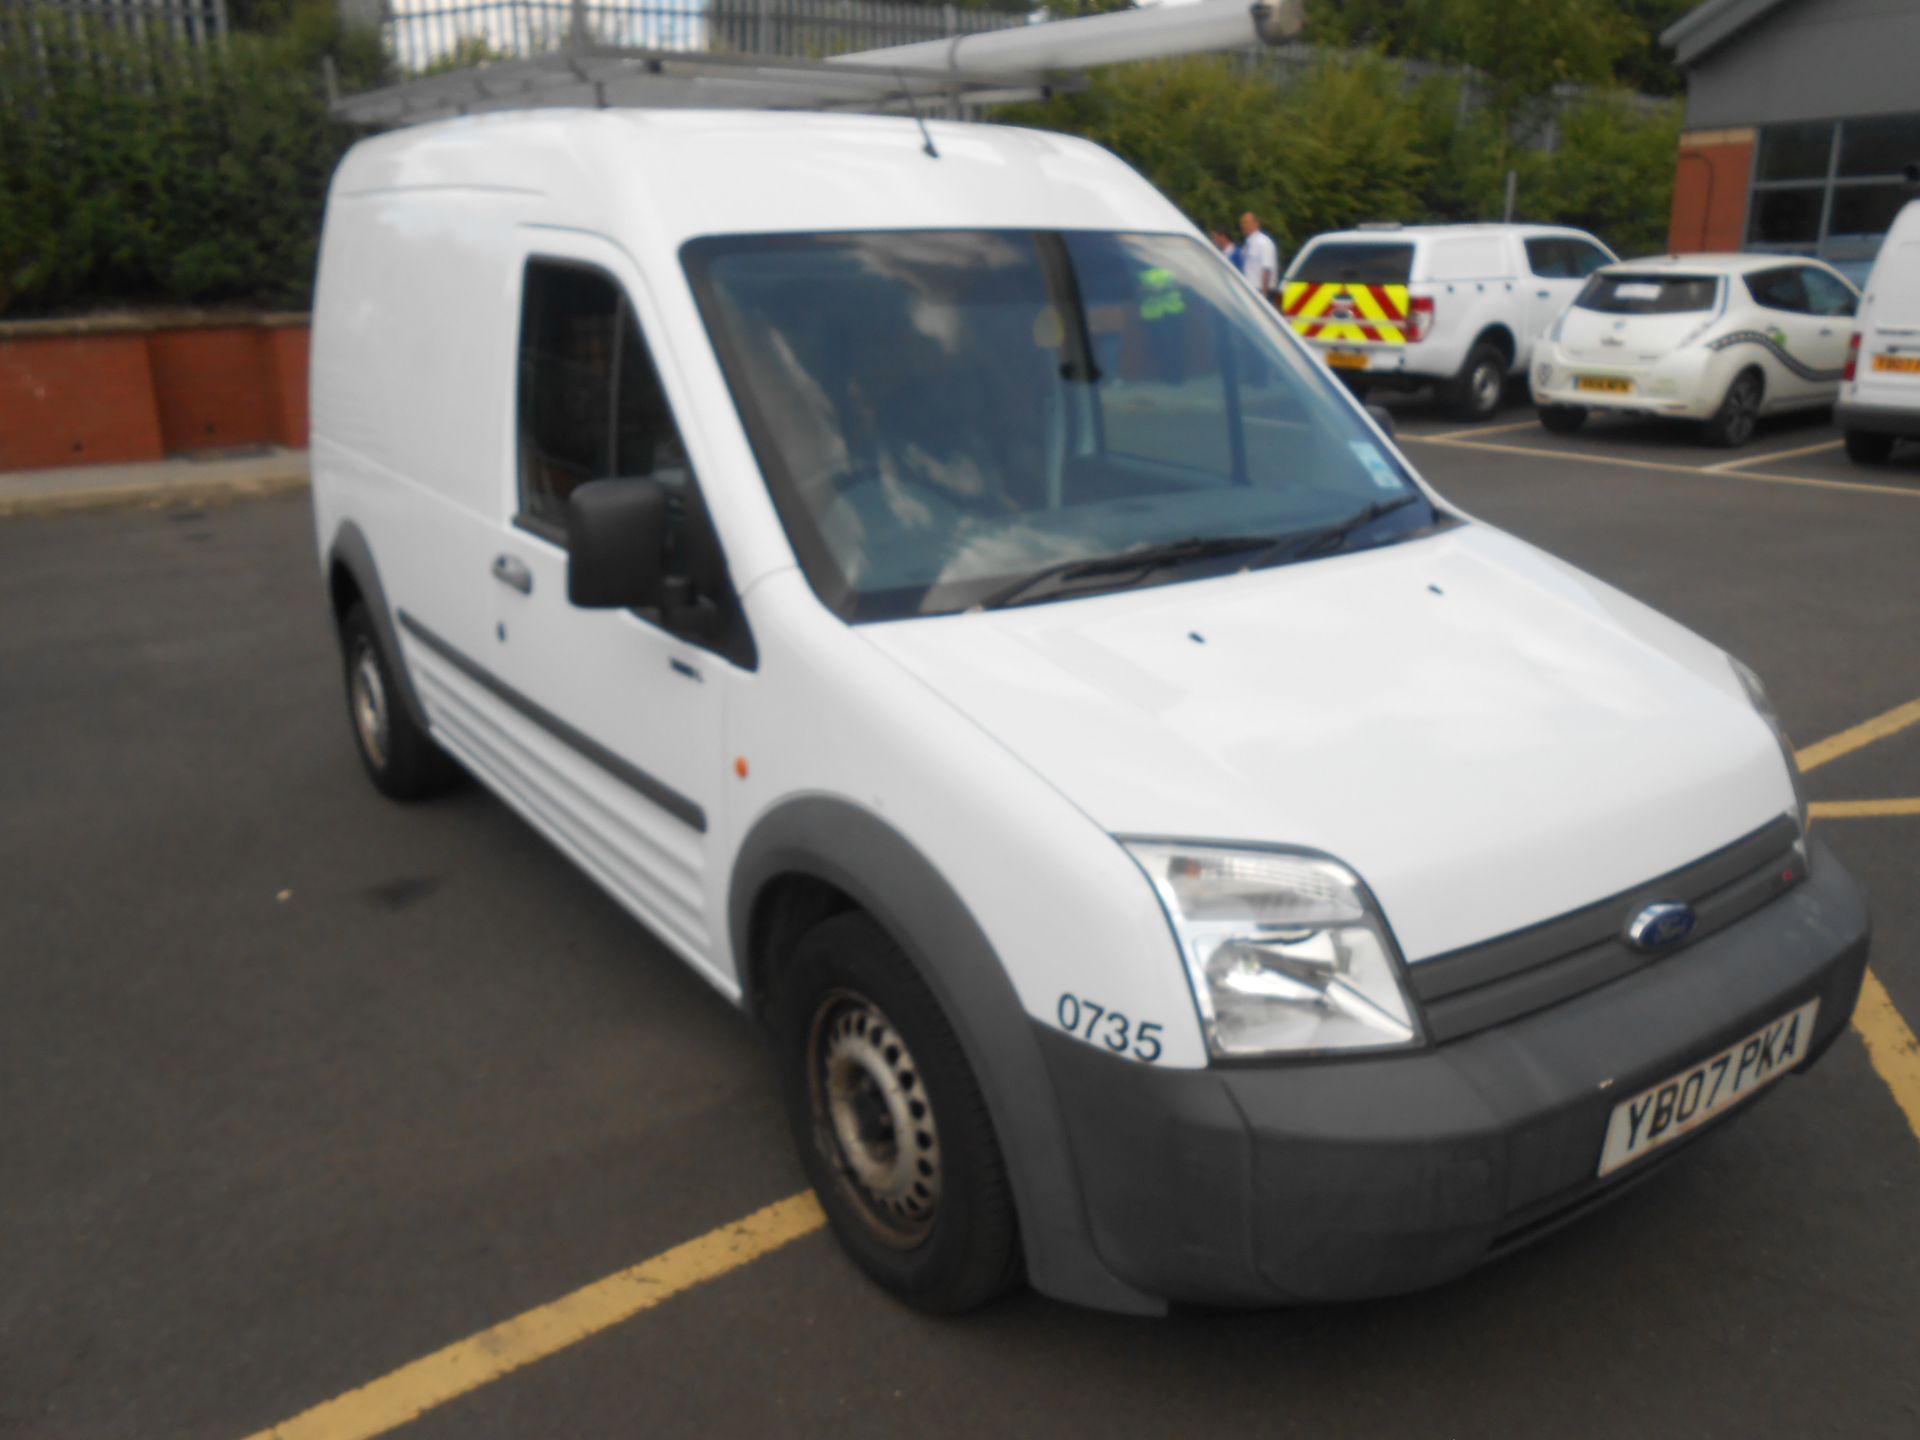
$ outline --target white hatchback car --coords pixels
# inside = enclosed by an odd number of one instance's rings
[[[848,115],[550,110],[477,116],[361,141],[342,162],[326,206],[314,324],[312,502],[360,761],[383,793],[415,799],[470,771],[773,1038],[800,1157],[844,1248],[884,1287],[929,1310],[978,1303],[1023,1274],[1044,1293],[1123,1310],[1375,1295],[1438,1282],[1510,1250],[1647,1174],[1704,1127],[1815,1060],[1847,1023],[1864,976],[1868,923],[1859,889],[1807,829],[1791,757],[1755,678],[1713,644],[1437,496],[1349,393],[1153,187],[1106,151],[1063,135]]]
[[[1596,272],[1537,349],[1529,380],[1543,426],[1555,432],[1574,433],[1592,412],[1631,413],[1703,421],[1707,440],[1729,448],[1747,443],[1761,414],[1831,406],[1838,395],[1859,294],[1840,273],[1822,262],[1769,255],[1736,254],[1672,256],[1619,263]]]

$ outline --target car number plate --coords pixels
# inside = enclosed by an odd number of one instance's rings
[[[1920,356],[1882,354],[1873,355],[1872,368],[1877,372],[1920,373]]]
[[[1583,375],[1576,378],[1576,388],[1580,390],[1619,394],[1631,394],[1634,387],[1632,380],[1611,377]]]
[[[1366,369],[1369,362],[1366,353],[1357,351],[1329,350],[1326,354],[1326,360],[1331,367],[1345,369]]]
[[[1728,1048],[1618,1104],[1612,1112],[1597,1172],[1602,1177],[1695,1129],[1749,1097],[1796,1066],[1807,1055],[1819,1002],[1815,999],[1764,1026]]]

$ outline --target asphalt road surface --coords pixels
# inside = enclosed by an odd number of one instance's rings
[[[351,749],[303,499],[285,497],[194,511],[135,511],[0,523],[0,1434],[40,1437],[246,1436],[801,1190],[763,1052],[747,1025],[530,830],[476,787],[423,807],[395,807],[366,785]],[[1821,1064],[1615,1205],[1462,1283],[1406,1299],[1329,1309],[1130,1321],[1020,1295],[956,1322],[921,1318],[882,1297],[816,1232],[431,1410],[401,1433],[420,1436],[711,1435],[1892,1436],[1920,1435],[1920,1134],[1852,1033]],[[1452,499],[1642,596],[1755,665],[1803,745],[1920,698],[1920,449],[1872,473],[1849,466],[1823,423],[1770,425],[1748,453],[1705,452],[1684,432],[1616,423],[1571,440],[1545,435],[1520,410],[1465,436],[1415,403],[1399,406],[1407,452]],[[1875,969],[1909,1023],[1920,1021],[1919,815],[1818,822],[1876,902]],[[1920,797],[1920,726],[1860,748],[1809,776],[1816,801]]]

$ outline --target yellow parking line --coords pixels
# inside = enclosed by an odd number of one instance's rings
[[[1767,452],[1703,467],[1705,473],[1718,473],[1768,461],[1793,458],[1840,448],[1845,440],[1832,440],[1817,444],[1784,451]]]
[[[257,1434],[249,1440],[361,1440],[386,1433],[443,1404],[576,1343],[705,1282],[736,1269],[821,1228],[825,1218],[811,1191],[787,1198],[746,1217],[471,1336]]]
[[[1920,723],[1920,698],[1901,705],[1835,735],[1797,751],[1795,757],[1801,771],[1805,773],[1838,758]]]
[[[1920,815],[1920,797],[1896,799],[1826,802],[1814,802],[1810,807],[1812,817],[1834,819],[1865,818],[1878,818]]]
[[[1916,1138],[1920,1138],[1920,1044],[1877,977],[1869,969],[1852,1022],[1866,1045],[1873,1067],[1891,1091]]]
[[[1450,437],[1403,434],[1400,438],[1409,442],[1435,444],[1496,454],[1513,455],[1666,473],[1705,476],[1718,479],[1750,480],[1808,488],[1875,494],[1920,500],[1920,486],[1906,488],[1857,482],[1826,480],[1749,471],[1716,471],[1703,467],[1641,460],[1582,452],[1510,445],[1497,445]]]
[[[1539,428],[1537,420],[1530,420],[1494,426],[1478,426],[1467,429],[1446,432],[1441,434],[1409,437],[1438,441],[1473,438]]]

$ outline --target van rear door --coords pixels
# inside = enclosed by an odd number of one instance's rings
[[[1909,204],[1898,218],[1874,267],[1861,313],[1860,342],[1856,365],[1856,400],[1863,405],[1920,410],[1920,202]]]
[[[1401,346],[1418,337],[1410,316],[1409,280],[1414,258],[1414,244],[1406,241],[1329,238],[1315,241],[1296,261],[1282,289],[1282,312],[1300,336],[1323,346]]]

